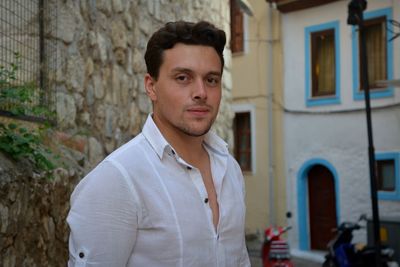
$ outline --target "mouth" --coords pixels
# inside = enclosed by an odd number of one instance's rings
[[[198,116],[204,116],[210,113],[211,109],[207,107],[203,106],[199,107],[191,107],[187,108],[187,113],[188,111],[191,115]]]

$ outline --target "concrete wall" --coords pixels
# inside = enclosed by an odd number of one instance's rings
[[[282,112],[281,105],[282,99],[281,80],[281,62],[280,23],[278,11],[270,9],[268,2],[258,1],[249,1],[254,11],[254,16],[245,16],[245,52],[233,55],[232,64],[234,108],[238,111],[250,110],[252,112],[253,164],[254,169],[250,172],[245,172],[247,211],[246,221],[247,231],[251,233],[258,233],[261,239],[265,228],[272,224],[285,225],[286,221],[284,215],[286,211],[285,199],[285,184],[283,164],[282,133]]]

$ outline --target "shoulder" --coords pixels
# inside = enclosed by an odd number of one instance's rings
[[[139,153],[148,146],[148,141],[147,143],[146,139],[142,133],[140,133],[140,134],[118,148],[105,158],[104,161],[106,161],[115,160],[120,158],[127,157],[138,154]]]
[[[126,186],[130,187],[130,176],[127,171],[130,162],[136,166],[141,164],[135,164],[135,161],[143,160],[143,153],[146,149],[146,141],[140,133],[139,135],[132,139],[127,143],[123,145],[105,158],[84,177],[75,188],[73,195],[89,190],[90,191],[95,190],[98,192],[107,192],[119,186],[126,187]]]
[[[228,153],[228,164],[230,164],[233,169],[237,172],[241,172],[239,173],[242,174],[242,172],[239,164],[235,158],[234,158],[232,154]]]

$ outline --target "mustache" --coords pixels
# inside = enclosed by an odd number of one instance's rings
[[[194,104],[190,105],[187,105],[185,108],[185,110],[193,110],[206,111],[210,111],[214,108],[212,106],[204,104]]]

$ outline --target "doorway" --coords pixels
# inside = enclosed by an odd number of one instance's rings
[[[337,227],[335,183],[333,173],[327,168],[320,164],[316,164],[309,169],[307,177],[308,185],[309,222],[310,236],[310,250],[327,250],[327,244],[333,237],[335,233],[331,230]]]

